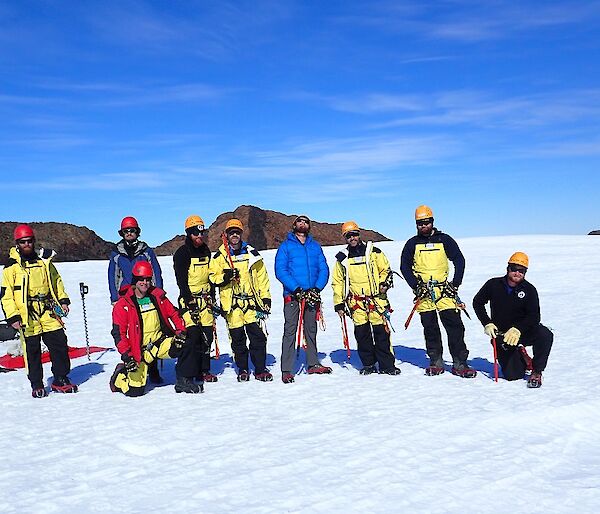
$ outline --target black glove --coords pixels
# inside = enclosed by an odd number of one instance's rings
[[[306,303],[311,307],[316,308],[321,301],[320,290],[317,288],[311,288],[306,292],[305,297]]]
[[[172,340],[171,346],[168,353],[171,358],[177,358],[181,353],[183,347],[186,341],[186,333],[182,331],[177,333]]]
[[[221,285],[225,285],[229,284],[232,280],[238,280],[239,278],[239,270],[235,268],[228,268],[224,270],[223,275],[223,284]]]
[[[458,293],[458,287],[456,286],[451,282],[445,282],[445,283],[442,289],[442,296],[444,296],[450,298],[456,298]]]
[[[298,302],[302,300],[303,297],[305,292],[304,291],[301,287],[297,287],[292,293],[291,296],[292,296],[294,300],[298,301]]]
[[[125,368],[127,372],[133,372],[137,371],[138,367],[138,363],[132,355],[128,352],[123,354],[122,354],[121,358],[125,365]]]
[[[271,310],[271,299],[269,298],[264,298],[261,300],[263,307],[263,311],[268,314]]]

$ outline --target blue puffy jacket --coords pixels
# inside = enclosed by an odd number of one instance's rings
[[[138,261],[145,260],[151,263],[153,270],[153,275],[152,280],[154,285],[159,288],[163,288],[162,274],[161,269],[153,249],[148,246],[145,242],[138,240],[136,247],[128,253],[123,240],[115,245],[115,249],[111,253],[109,260],[108,279],[111,301],[113,303],[119,299],[119,291],[126,286],[131,284],[133,266]]]
[[[320,245],[309,235],[303,245],[293,233],[289,232],[287,237],[278,248],[275,259],[275,273],[278,280],[283,284],[284,296],[288,296],[299,287],[306,290],[315,287],[322,291],[328,282],[329,274],[329,269]]]

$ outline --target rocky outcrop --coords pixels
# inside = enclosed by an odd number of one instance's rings
[[[593,230],[588,233],[588,235],[600,235],[600,230]]]
[[[221,214],[209,227],[208,243],[211,250],[216,250],[221,243],[221,235],[225,227],[226,222],[233,217],[240,219],[245,226],[244,237],[251,245],[260,250],[277,248],[287,235],[297,215],[287,215],[276,211],[264,210],[254,206],[245,205],[237,207],[234,211]],[[344,240],[341,236],[341,223],[330,223],[311,221],[311,233],[320,244],[324,246],[343,244]],[[183,243],[184,235],[179,235],[157,247],[156,251],[158,255],[171,255]],[[390,240],[378,232],[362,229],[363,240],[384,241]]]
[[[84,226],[78,226],[66,223],[52,222],[34,222],[29,224],[33,229],[36,235],[36,246],[50,248],[56,251],[57,255],[55,260],[60,262],[102,259],[107,259],[113,245],[99,237],[96,233]],[[0,264],[5,265],[8,260],[8,255],[10,247],[14,246],[13,232],[18,222],[0,222]]]

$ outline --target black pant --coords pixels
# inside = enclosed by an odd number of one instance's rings
[[[367,323],[360,325],[355,325],[354,329],[354,333],[357,343],[358,353],[364,367],[373,366],[377,361],[379,364],[379,371],[389,370],[395,367],[395,359],[391,350],[390,337],[383,324],[379,325],[373,325]]]
[[[525,346],[533,346],[533,370],[542,372],[545,369],[552,346],[553,342],[553,333],[541,323],[537,328],[519,342]],[[522,357],[521,353],[516,346],[512,346],[506,345],[501,337],[496,339],[497,345],[497,353],[498,361],[501,367],[504,378],[509,381],[522,379],[526,370],[526,364]]]
[[[213,340],[213,326],[189,326],[187,330],[186,340],[183,347],[180,355],[177,360],[176,368],[176,373],[177,377],[185,377],[190,378],[200,376],[200,374],[210,371],[210,350]]]
[[[67,376],[70,371],[70,361],[68,353],[67,339],[63,328],[38,335],[26,337],[26,351],[28,378],[34,388],[43,387],[43,371],[41,357],[41,339],[48,348],[52,365],[52,372],[55,377],[60,377]]]
[[[461,362],[466,361],[469,353],[464,341],[464,335],[465,329],[459,312],[454,309],[446,309],[439,311],[439,316],[447,334],[449,351],[454,361]],[[442,357],[443,350],[441,334],[437,318],[437,311],[420,312],[421,322],[423,326],[427,353],[432,362]]]
[[[257,323],[249,323],[242,327],[230,329],[231,347],[234,354],[234,360],[239,371],[248,370],[248,353],[255,368],[255,373],[259,373],[266,370],[266,344],[267,340],[265,334]],[[249,340],[249,352],[246,344],[246,333]]]

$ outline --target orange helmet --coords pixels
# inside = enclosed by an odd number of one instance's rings
[[[14,230],[14,239],[15,241],[28,237],[34,237],[34,232],[32,228],[28,225],[26,224],[19,224]]]
[[[417,207],[415,211],[415,220],[418,221],[430,218],[433,218],[433,213],[430,207],[429,207],[425,205],[420,205],[422,206]]]
[[[508,263],[511,264],[516,264],[524,267],[527,268],[529,267],[529,260],[528,255],[522,252],[516,252],[509,258]]]
[[[200,216],[196,215],[191,215],[186,218],[185,223],[185,227],[186,231],[187,229],[192,227],[196,227],[200,230],[204,230],[205,228],[203,219]]]
[[[341,230],[342,236],[344,236],[349,232],[358,232],[360,231],[359,227],[356,223],[355,221],[348,221],[342,224]]]
[[[242,223],[239,219],[233,218],[229,220],[228,220],[225,227],[225,232],[229,231],[231,229],[236,228],[242,231],[243,233],[244,228]]]

